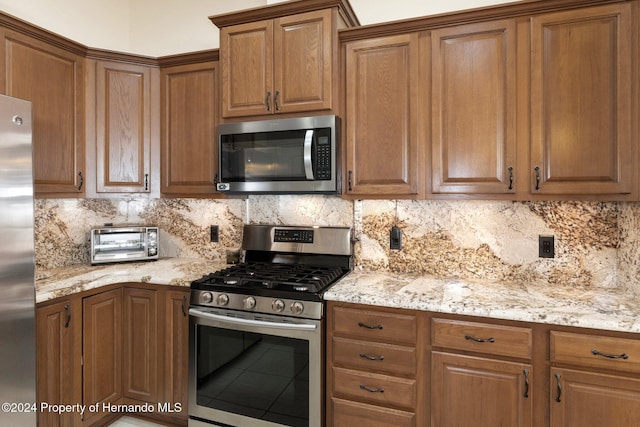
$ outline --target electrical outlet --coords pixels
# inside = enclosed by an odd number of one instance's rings
[[[554,236],[547,236],[539,235],[539,257],[544,258],[554,258],[555,256],[554,240]]]
[[[402,232],[397,226],[393,226],[390,231],[390,249],[394,250],[398,250],[402,249]]]
[[[210,241],[213,242],[219,242],[219,226],[217,225],[211,225],[210,228]]]

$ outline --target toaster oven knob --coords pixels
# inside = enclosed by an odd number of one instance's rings
[[[217,298],[217,301],[218,305],[223,306],[227,305],[229,301],[229,299],[228,295],[224,294],[219,294]]]
[[[244,297],[243,303],[244,309],[252,309],[255,307],[256,303],[255,297],[249,296],[245,298]]]
[[[291,309],[292,313],[296,315],[300,315],[303,313],[304,309],[304,307],[302,303],[296,301],[291,304]]]
[[[277,312],[281,312],[283,311],[285,307],[285,303],[281,299],[277,299],[272,302],[272,307],[273,311]]]
[[[204,303],[210,303],[213,299],[213,297],[211,293],[209,292],[203,292],[201,295],[201,301]]]

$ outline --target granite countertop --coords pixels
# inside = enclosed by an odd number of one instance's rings
[[[364,304],[521,321],[627,332],[640,333],[640,301],[617,288],[584,288],[533,283],[503,283],[492,281],[476,281],[384,272],[367,272],[354,270],[329,289],[324,295],[325,300]],[[111,284],[127,282],[139,282],[165,285],[188,286],[194,280],[225,267],[225,263],[201,259],[167,258],[151,262],[72,266],[36,272],[36,302],[40,303],[55,298]]]
[[[490,281],[475,281],[437,278],[428,276],[379,272],[363,272],[354,270],[329,289],[324,296],[326,300],[430,311],[530,322],[628,332],[640,333],[640,302],[619,288],[585,288],[554,286],[538,283],[501,283]]]
[[[192,281],[214,271],[224,268],[226,264],[209,260],[178,258],[166,258],[155,261],[128,263],[93,265],[76,265],[48,270],[36,270],[36,302],[40,303],[51,299],[111,284],[128,282],[149,283],[164,285],[189,286]]]

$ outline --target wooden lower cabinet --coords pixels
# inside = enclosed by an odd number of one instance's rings
[[[183,290],[168,290],[164,299],[165,308],[164,317],[164,352],[160,353],[164,355],[163,375],[164,387],[164,402],[169,403],[176,412],[172,416],[177,419],[186,422],[188,414],[188,363],[189,341],[189,323],[188,316],[190,291],[188,287]]]
[[[82,403],[87,406],[97,404],[100,411],[92,411],[85,414],[84,419],[85,425],[90,425],[98,419],[112,415],[111,411],[101,411],[107,404],[116,404],[122,397],[122,289],[118,288],[84,298],[82,303],[83,309],[82,323],[83,333],[83,398]]]
[[[640,426],[640,379],[576,370],[551,368],[551,388],[550,392],[551,402],[551,427],[567,427]]]
[[[431,385],[432,397],[432,426],[445,427],[493,427],[497,426],[524,427],[533,427],[533,400],[529,388],[532,375],[532,365],[494,359],[439,352],[433,352]]]
[[[335,398],[331,402],[333,417],[333,427],[351,427],[356,426],[379,427],[412,427],[416,426],[416,418],[414,413],[361,403]]]
[[[127,287],[123,288],[123,322],[124,326],[123,341],[123,397],[149,403],[158,402],[158,341],[160,337],[158,333],[158,291],[150,289],[141,289]]]
[[[76,387],[81,381],[81,376],[79,371],[81,355],[79,347],[78,333],[81,332],[81,302],[79,298],[66,298],[56,303],[38,308],[36,312],[37,368],[37,400],[38,406],[45,403],[50,405],[67,404],[73,404],[78,402]],[[71,413],[59,414],[47,411],[38,411],[38,427],[45,427],[71,426],[75,424],[78,414]]]
[[[97,405],[98,410],[59,415],[42,411],[38,415],[38,427],[87,427],[107,424],[120,415],[108,408],[103,411],[104,405],[135,404],[152,404],[155,411],[149,415],[171,425],[187,425],[188,339],[188,317],[189,287],[182,288],[145,284],[129,283],[107,287],[103,290],[92,290],[38,305],[36,312],[37,342],[37,403]]]
[[[425,402],[427,396],[424,367],[425,365],[423,348],[427,336],[424,332],[425,323],[422,314],[405,310],[383,309],[367,306],[329,303],[327,325],[328,336],[327,367],[328,412],[327,426],[350,426],[355,425],[378,426],[422,426],[427,420],[425,413],[428,406]]]

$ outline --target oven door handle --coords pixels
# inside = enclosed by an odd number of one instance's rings
[[[313,180],[314,178],[313,168],[312,161],[312,156],[313,138],[314,130],[307,130],[305,136],[303,152],[304,156],[304,161],[305,175],[307,180]]]
[[[287,330],[312,331],[317,329],[317,325],[313,324],[302,324],[280,323],[264,321],[260,320],[246,319],[214,314],[201,311],[194,308],[189,308],[189,314],[195,317],[199,317],[224,322],[229,324],[244,325],[262,327],[267,327]]]

